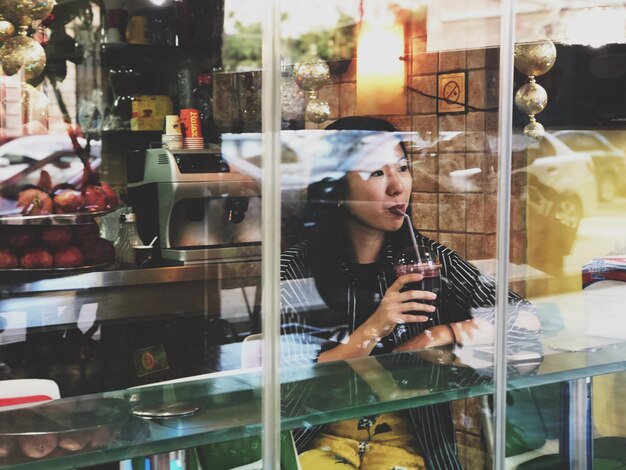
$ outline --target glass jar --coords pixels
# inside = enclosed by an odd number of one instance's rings
[[[116,254],[116,266],[119,268],[131,268],[135,267],[135,262],[133,246],[144,245],[140,237],[139,237],[136,225],[136,215],[132,212],[125,213],[120,216],[120,227],[118,236],[114,243]]]

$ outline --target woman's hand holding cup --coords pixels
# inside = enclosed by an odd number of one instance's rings
[[[415,290],[400,291],[408,284],[415,283],[421,281],[424,276],[418,273],[412,273],[401,276],[389,287],[377,309],[367,321],[368,325],[373,333],[373,335],[381,338],[389,334],[397,324],[426,322],[430,320],[430,316],[435,310],[435,306],[424,303],[436,299],[436,294],[427,291]]]

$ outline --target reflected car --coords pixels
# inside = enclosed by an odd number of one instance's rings
[[[563,225],[577,229],[582,218],[594,212],[597,208],[597,185],[595,175],[595,166],[590,154],[575,151],[571,149],[553,134],[546,132],[543,138],[537,140],[522,136],[524,143],[527,154],[527,161],[528,165],[524,170],[535,178],[536,186],[540,184],[545,188],[550,188],[553,192],[551,198],[553,202],[548,216],[558,219]]]
[[[74,150],[70,138],[66,135],[35,135],[21,137],[10,141],[0,146],[0,213],[8,213],[16,211],[17,193],[26,185],[37,185],[42,170],[47,171],[51,178],[53,186],[64,183],[70,184],[79,188],[82,182],[84,165]],[[101,145],[99,141],[91,141],[90,163],[93,170],[97,171],[101,161]],[[87,143],[84,138],[78,138],[79,143],[84,149]]]
[[[598,197],[600,201],[610,201],[626,188],[626,153],[615,146],[599,132],[591,130],[565,130],[554,132],[554,135],[575,152],[582,152],[590,155],[594,163],[596,179],[598,188]]]

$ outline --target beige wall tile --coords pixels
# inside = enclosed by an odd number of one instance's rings
[[[411,86],[416,90],[409,90],[410,100],[410,104],[409,109],[412,114],[431,114],[436,113],[437,107],[437,100],[421,94],[422,93],[432,96],[437,96],[437,78],[434,74],[429,76],[420,76],[411,78]]]
[[[437,158],[426,155],[413,155],[411,159],[412,167],[413,187],[413,191],[430,192],[436,192],[438,189],[438,162]]]
[[[485,201],[485,233],[495,233],[497,228],[497,199],[496,195],[487,195]]]
[[[467,418],[466,423],[466,431],[475,435],[480,436],[482,431],[481,420],[481,407],[480,398],[467,398],[466,401],[466,414]]]
[[[465,421],[466,409],[465,411],[466,400],[456,400],[451,402],[451,406],[452,410],[454,425],[455,429],[459,431],[465,431]]]
[[[411,57],[411,63],[410,70],[412,76],[417,76],[429,74],[433,74],[437,73],[438,69],[438,53],[427,53],[414,53]]]
[[[499,106],[499,71],[495,70],[487,69],[486,76],[486,108],[494,108]]]
[[[484,48],[479,49],[473,49],[467,51],[467,68],[469,69],[484,68],[486,63],[486,52]]]
[[[466,119],[465,115],[443,115],[439,117],[439,132],[450,131],[459,132],[459,134],[448,140],[439,142],[439,152],[465,152],[466,147],[465,124]]]
[[[466,51],[450,51],[446,52],[439,52],[439,71],[449,71],[463,69],[467,68],[467,56]]]
[[[473,175],[469,178],[470,183],[467,192],[485,192],[487,188],[487,177],[485,155],[481,153],[468,153],[466,156],[466,169],[479,169],[480,173]]]
[[[484,112],[468,112],[466,116],[466,131],[483,131],[484,133],[485,127],[485,119],[486,117]]]
[[[467,231],[474,233],[483,233],[485,230],[485,204],[484,200],[485,196],[482,194],[467,194]]]
[[[468,104],[471,106],[483,109],[487,107],[487,101],[486,97],[487,93],[486,86],[487,88],[487,72],[484,70],[470,70],[468,74]]]
[[[440,192],[458,192],[463,191],[463,187],[460,188],[454,184],[455,182],[450,175],[451,172],[465,169],[465,157],[463,154],[447,153],[440,153],[438,158],[439,162],[439,188]]]
[[[467,260],[477,260],[486,259],[485,252],[485,236],[481,234],[467,234]]]
[[[466,210],[466,199],[465,195],[459,194],[439,194],[439,201],[440,206],[439,217],[439,224],[440,230],[460,232],[464,232],[466,228],[465,218]]]
[[[412,195],[412,219],[415,227],[420,231],[427,230],[438,230],[438,213],[437,196],[436,194],[428,193],[414,192]]]
[[[437,138],[438,132],[438,118],[436,114],[430,114],[428,115],[418,115],[412,117],[412,131],[417,132],[422,140],[432,142]],[[437,148],[436,143],[434,146],[420,149],[415,149],[415,151],[423,153],[436,153]]]
[[[485,259],[489,259],[496,258],[496,234],[485,235],[485,247],[484,249]]]

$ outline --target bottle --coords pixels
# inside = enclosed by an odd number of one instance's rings
[[[136,215],[132,212],[124,213],[120,216],[120,223],[119,234],[114,243],[116,254],[116,265],[120,268],[135,268],[135,256],[133,246],[142,245],[144,244],[139,236],[136,225]]]
[[[192,107],[200,111],[201,126],[203,135],[208,142],[219,143],[218,135],[213,117],[213,85],[211,73],[200,73],[197,78],[197,85],[192,92]]]

